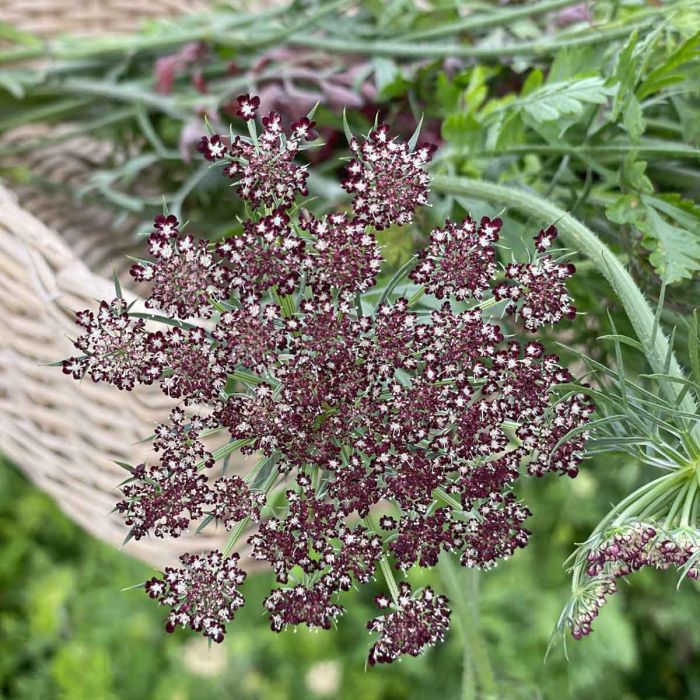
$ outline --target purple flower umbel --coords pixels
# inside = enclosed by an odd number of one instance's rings
[[[135,538],[178,536],[200,521],[211,521],[232,533],[223,553],[182,556],[183,567],[147,582],[147,593],[172,609],[166,627],[189,626],[218,642],[243,600],[237,589],[245,577],[232,550],[248,522],[258,527],[246,536],[253,558],[268,563],[279,584],[263,602],[273,631],[292,624],[327,629],[345,613],[337,598],[354,585],[369,583],[380,567],[395,598],[377,601],[386,612],[368,624],[378,636],[368,655],[371,664],[389,662],[404,654],[415,655],[445,638],[450,616],[446,598],[426,588],[414,593],[406,581],[393,582],[414,566],[431,567],[443,556],[456,556],[463,566],[488,569],[528,544],[527,509],[513,494],[518,478],[551,473],[576,476],[593,407],[584,394],[559,390],[574,379],[540,343],[514,338],[514,322],[520,320],[529,332],[575,314],[565,284],[574,267],[556,261],[552,249],[557,233],[553,226],[538,233],[530,262],[502,264],[497,246],[503,221],[468,218],[435,228],[414,261],[410,284],[377,290],[383,259],[375,233],[384,228],[412,223],[415,209],[427,203],[432,145],[409,146],[382,125],[349,145],[353,154],[343,186],[352,198],[350,210],[316,216],[297,206],[295,197],[306,194],[307,168],[296,160],[314,135],[311,115],[285,129],[274,111],[256,124],[257,97],[238,97],[238,113],[247,123],[249,135],[203,137],[199,151],[233,180],[249,211],[238,232],[211,244],[184,233],[173,215],[158,216],[148,243],[153,262],[139,262],[132,271],[137,280],[152,284],[147,306],[162,313],[160,330],[131,315],[122,299],[102,303],[97,316],[87,310],[77,316],[84,333],[75,343],[82,354],[65,362],[63,370],[80,380],[85,374],[129,391],[139,383],[158,383],[165,394],[180,402],[167,424],[157,426],[154,446],[159,458],[133,468],[117,507]],[[215,460],[202,441],[209,430],[228,431],[232,446],[258,458],[248,474],[207,477]],[[509,328],[498,323],[504,311]]]

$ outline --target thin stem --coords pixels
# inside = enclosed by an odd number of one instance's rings
[[[663,528],[666,530],[670,528],[671,524],[679,509],[685,495],[685,489],[679,487],[678,493],[671,507],[665,520]]]
[[[527,4],[523,6],[492,13],[488,15],[472,15],[450,23],[412,32],[401,38],[405,40],[429,39],[447,36],[467,31],[481,30],[499,26],[506,26],[525,17],[532,17],[574,4],[571,0],[544,0],[543,2]]]
[[[497,58],[505,56],[538,55],[548,55],[561,49],[605,43],[624,36],[628,36],[631,30],[629,26],[592,32],[588,32],[584,35],[565,39],[553,40],[549,39],[530,41],[504,46],[477,46],[443,43],[423,43],[396,41],[368,41],[311,36],[294,36],[287,42],[291,45],[324,50],[329,52],[394,57],[448,58],[452,57]]]
[[[439,561],[439,568],[458,622],[458,627],[464,649],[465,661],[468,655],[469,666],[473,667],[479,691],[478,696],[468,687],[462,689],[462,697],[473,697],[494,698],[498,696],[497,685],[485,642],[481,634],[478,611],[478,570],[459,568],[451,556],[443,555]],[[467,681],[471,679],[465,672]]]
[[[223,556],[226,557],[232,552],[236,544],[248,527],[250,523],[250,518],[246,517],[232,530],[224,545],[222,552]],[[263,486],[263,491],[267,496],[274,486],[279,474],[274,468]]]
[[[388,559],[386,556],[382,556],[380,560],[380,567],[391,595],[393,601],[395,605],[398,605],[399,595],[399,591]]]
[[[654,327],[654,313],[629,273],[593,231],[565,211],[535,194],[520,189],[472,179],[435,175],[432,181],[434,189],[443,193],[469,196],[503,206],[513,207],[544,222],[556,222],[562,239],[567,246],[586,255],[611,285],[623,305],[641,343],[648,361],[654,372],[682,378],[683,372],[674,355],[667,338],[663,333],[657,333],[652,343]],[[674,382],[662,382],[661,387],[667,399],[672,403],[676,403],[682,388]],[[680,403],[681,410],[692,414],[696,413],[697,408],[693,398],[688,392]],[[667,357],[671,361],[666,368]]]
[[[246,15],[235,13],[217,13],[201,24],[192,27],[182,26],[154,34],[138,34],[134,36],[122,36],[118,35],[87,39],[67,44],[58,41],[46,44],[15,48],[0,52],[0,63],[21,61],[48,56],[55,60],[65,60],[89,58],[114,54],[128,54],[144,50],[149,51],[161,49],[195,41],[210,41],[224,38],[228,41],[236,41],[238,46],[256,46],[261,43],[261,39],[246,38],[244,33],[231,31],[244,29],[248,25],[265,20],[270,20],[287,12],[287,8],[276,8],[265,12]],[[329,4],[316,13],[305,17],[291,26],[268,34],[265,38],[265,42],[273,42],[285,38],[291,32],[298,31],[314,21],[345,4],[348,0],[338,0]],[[256,36],[249,31],[248,37]]]
[[[403,277],[415,264],[418,258],[414,255],[399,268],[394,274],[384,289],[375,307],[374,312],[375,312],[388,300],[389,296]]]
[[[580,156],[584,155],[597,156],[603,161],[609,158],[615,160],[620,156],[633,152],[647,158],[660,157],[678,159],[698,160],[700,156],[700,150],[685,143],[666,140],[662,141],[644,140],[638,144],[624,143],[613,143],[602,145],[569,146],[564,144],[556,145],[535,143],[509,146],[496,150],[486,150],[476,153],[462,149],[450,152],[449,157],[458,158],[467,152],[471,156],[494,157],[506,155],[527,155],[531,154],[546,155],[567,155]]]
[[[688,490],[681,517],[681,527],[688,527],[690,523],[690,515],[696,496],[698,489],[698,481],[694,477],[688,489]]]

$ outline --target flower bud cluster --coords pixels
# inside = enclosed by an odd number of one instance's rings
[[[353,210],[357,219],[379,230],[395,225],[405,225],[412,221],[415,208],[427,205],[429,177],[425,169],[437,147],[432,144],[420,144],[413,150],[406,144],[389,136],[389,125],[383,124],[371,131],[368,139],[361,141],[355,138],[349,144],[354,157],[347,167],[347,177],[342,183],[343,188],[353,196]]]
[[[151,282],[151,293],[146,302],[147,307],[157,309],[174,318],[210,317],[213,309],[209,301],[213,299],[218,301],[228,299],[230,272],[214,258],[206,241],[194,239],[191,234],[179,235],[179,222],[173,215],[156,217],[154,229],[148,240],[148,248],[156,263],[135,263],[129,271],[137,282]]]
[[[579,639],[591,632],[593,622],[608,597],[617,591],[617,580],[641,569],[646,566],[661,570],[666,570],[673,566],[682,570],[692,558],[695,562],[700,552],[700,544],[695,536],[683,530],[666,533],[649,523],[638,521],[631,525],[618,527],[599,545],[588,552],[585,572],[589,580],[586,587],[595,593],[588,593],[579,600],[574,613],[569,620],[569,627],[574,638]],[[700,569],[695,565],[690,565],[685,572],[686,577],[696,580],[700,577]]]
[[[170,425],[156,425],[153,448],[161,457],[157,464],[141,464],[131,470],[132,477],[121,487],[125,499],[116,504],[116,509],[124,518],[126,525],[130,526],[130,536],[138,540],[150,534],[160,537],[178,537],[188,529],[191,521],[200,519],[206,512],[221,520],[227,529],[246,518],[258,521],[261,507],[265,505],[265,495],[258,491],[252,491],[239,476],[222,477],[210,484],[201,469],[213,467],[215,461],[198,438],[208,423],[199,417],[187,418],[179,407],[171,412]]]
[[[536,249],[539,254],[532,263],[509,263],[505,269],[506,281],[499,284],[494,290],[494,297],[499,300],[507,300],[506,313],[520,316],[526,329],[534,332],[544,325],[560,322],[564,318],[575,319],[576,311],[565,285],[566,281],[575,273],[575,265],[558,263],[551,256],[541,254],[549,248],[557,235],[557,230],[553,225],[542,231],[536,236]]]
[[[297,194],[306,196],[308,192],[307,185],[308,173],[306,167],[294,163],[302,142],[315,139],[314,123],[306,118],[292,124],[288,134],[283,130],[281,114],[273,111],[262,118],[263,132],[250,140],[236,135],[229,143],[219,135],[202,137],[197,149],[209,161],[226,161],[225,174],[236,182],[238,195],[254,208],[292,205]],[[239,106],[238,114],[249,123],[253,123],[260,103],[259,98],[245,95],[238,98]]]

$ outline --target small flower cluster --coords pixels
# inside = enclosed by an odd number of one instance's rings
[[[281,114],[273,111],[262,118],[263,130],[259,137],[253,128],[254,139],[250,140],[237,136],[227,145],[222,136],[202,137],[197,149],[208,161],[226,161],[224,172],[230,178],[236,181],[238,194],[254,208],[292,205],[297,194],[307,195],[307,169],[294,163],[303,141],[312,141],[316,136],[313,128],[316,124],[306,117],[292,124],[288,135],[284,133]],[[238,115],[253,125],[260,102],[259,98],[245,95],[238,98]]]
[[[336,590],[334,586],[328,587],[326,580],[322,579],[310,587],[300,585],[286,589],[274,589],[265,600],[263,604],[269,615],[272,630],[280,633],[286,626],[304,624],[310,628],[330,629],[332,624],[346,611],[343,607],[330,600]]]
[[[179,223],[173,215],[156,217],[154,229],[148,240],[148,248],[156,263],[135,263],[129,271],[137,282],[152,282],[150,297],[146,300],[146,306],[162,311],[169,316],[182,319],[198,316],[203,318],[210,317],[213,309],[209,300],[223,300],[229,297],[229,271],[215,260],[205,240],[196,241],[191,234],[179,235]]]
[[[354,195],[353,210],[358,219],[380,231],[394,224],[405,225],[412,221],[415,208],[427,205],[429,177],[425,169],[437,147],[431,144],[420,144],[413,150],[395,138],[389,138],[389,125],[383,124],[371,132],[369,138],[362,141],[354,138],[349,145],[355,158],[348,165],[346,178],[342,183],[343,189]]]
[[[154,577],[145,583],[146,593],[161,604],[172,608],[166,623],[166,631],[172,633],[177,626],[188,627],[202,634],[213,642],[222,643],[226,630],[225,623],[234,619],[236,611],[244,605],[244,599],[238,589],[246,578],[246,574],[238,565],[239,557],[236,553],[226,558],[217,550],[201,555],[185,554],[180,557],[183,568],[166,567],[163,578]]]
[[[542,231],[535,238],[538,255],[532,263],[510,263],[505,268],[506,281],[499,284],[494,290],[495,299],[509,301],[505,312],[512,315],[517,313],[522,317],[525,328],[533,332],[547,324],[557,323],[565,317],[571,320],[575,318],[576,310],[565,286],[566,280],[575,273],[575,265],[558,263],[551,256],[543,254],[552,244],[557,235],[557,230],[553,225]]]
[[[369,662],[372,666],[377,663],[390,663],[403,654],[418,656],[427,647],[443,641],[448,628],[451,612],[447,605],[447,600],[444,596],[435,594],[429,586],[413,596],[411,586],[406,582],[400,582],[397,601],[393,605],[387,597],[381,595],[374,600],[380,609],[394,607],[393,611],[369,621],[367,626],[370,631],[378,633],[379,637],[371,649],[369,655]]]
[[[428,297],[408,297],[375,288],[383,259],[374,232],[411,221],[416,207],[427,203],[427,164],[434,149],[390,138],[385,124],[373,129],[365,140],[353,139],[345,188],[352,196],[351,213],[331,212],[320,218],[294,206],[294,196],[305,193],[306,170],[293,161],[304,140],[314,138],[310,116],[283,130],[277,114],[264,116],[261,136],[254,125],[259,101],[247,95],[238,99],[239,114],[248,124],[250,138],[203,138],[199,148],[208,160],[226,162],[225,174],[240,177],[238,191],[253,210],[236,234],[210,245],[182,235],[175,217],[159,216],[148,244],[155,261],[134,266],[136,279],[152,282],[148,307],[162,309],[169,328],[147,332],[143,321],[131,317],[123,300],[103,304],[97,317],[83,311],[78,320],[87,333],[75,342],[85,355],[67,361],[65,371],[131,389],[137,384],[159,382],[164,393],[182,403],[171,416],[170,426],[158,426],[154,444],[161,462],[134,468],[117,508],[135,536],[177,536],[206,515],[232,529],[235,523],[260,521],[257,531],[247,536],[253,558],[269,563],[279,584],[264,601],[273,631],[300,624],[327,630],[344,612],[337,598],[356,583],[367,584],[381,568],[394,595],[381,603],[394,609],[368,624],[380,636],[370,652],[370,663],[391,661],[403,654],[415,655],[444,638],[451,616],[444,597],[427,588],[414,595],[409,585],[392,581],[415,565],[432,568],[446,551],[468,567],[490,568],[528,543],[527,510],[512,491],[519,477],[551,473],[576,476],[593,407],[583,394],[562,394],[557,390],[573,378],[540,343],[509,340],[486,309],[503,297],[530,329],[562,320],[571,309],[563,282],[574,271],[543,254],[557,235],[552,226],[538,234],[536,262],[506,268],[503,282],[497,249],[501,220],[448,222],[433,231],[410,276]],[[168,625],[189,624],[218,642],[240,599],[226,581],[240,578],[237,561],[226,558],[235,545],[233,538],[213,560],[188,555],[185,567],[148,584],[149,593],[174,608]],[[211,484],[205,474],[214,461],[201,442],[203,428],[224,428],[245,454],[258,453],[266,475],[222,476]],[[274,514],[265,511],[265,494],[284,483]],[[196,319],[209,318],[204,329]]]
[[[178,537],[187,530],[191,521],[201,518],[207,508],[212,508],[211,513],[229,529],[236,523],[247,518],[257,521],[265,501],[264,493],[252,491],[239,476],[221,477],[210,486],[205,475],[200,470],[214,465],[214,459],[198,438],[207,423],[199,417],[186,418],[181,408],[174,408],[170,416],[171,425],[160,424],[156,426],[153,448],[161,455],[160,463],[151,465],[141,464],[131,470],[132,477],[121,487],[125,498],[116,504],[116,509],[124,518],[125,524],[131,527],[130,536],[138,540],[151,533],[158,537]]]
[[[87,309],[76,314],[76,324],[86,330],[84,334],[74,341],[74,346],[85,354],[70,358],[62,362],[63,373],[72,375],[76,379],[81,379],[87,374],[95,382],[104,381],[114,385],[119,389],[130,390],[138,383],[148,384],[161,375],[161,368],[156,364],[147,348],[148,334],[143,320],[131,318],[127,312],[127,303],[122,299],[115,299],[110,302],[102,301],[97,315]]]
[[[443,228],[437,228],[431,233],[429,245],[418,253],[419,263],[410,274],[411,279],[418,284],[424,285],[427,293],[432,294],[438,298],[453,297],[461,301],[468,298],[482,299],[484,291],[488,289],[497,269],[496,254],[494,245],[498,240],[502,223],[500,219],[491,220],[484,217],[478,226],[471,218],[465,219],[460,226],[448,220]]]
[[[641,569],[646,566],[665,571],[673,566],[679,569],[686,568],[684,575],[693,580],[700,578],[700,569],[691,560],[696,561],[700,552],[700,544],[695,534],[688,531],[664,533],[651,524],[639,521],[634,524],[616,527],[599,545],[588,552],[587,559],[585,593],[581,596],[568,622],[573,638],[580,639],[591,632],[593,622],[608,597],[617,591],[617,580]]]

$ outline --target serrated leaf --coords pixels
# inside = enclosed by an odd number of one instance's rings
[[[678,223],[692,231],[698,236],[700,236],[700,208],[693,201],[683,199],[678,193],[665,193],[652,196],[643,194],[642,199],[644,203],[666,214],[672,218]]]
[[[638,39],[638,34],[636,29],[618,55],[615,68],[615,78],[619,85],[618,91],[614,100],[611,115],[611,120],[616,121],[625,108],[628,95],[633,91],[639,78],[639,74],[634,54]]]
[[[585,46],[567,47],[558,51],[547,73],[547,83],[552,83],[587,77],[598,74],[604,58],[603,53],[595,46]]]
[[[618,224],[627,224],[640,225],[646,218],[644,208],[638,195],[622,195],[606,208],[606,217],[611,221]]]
[[[653,186],[646,174],[647,165],[646,161],[637,159],[635,152],[630,152],[623,162],[621,172],[622,181],[627,184],[630,188],[638,192],[653,192]]]
[[[689,278],[700,269],[700,239],[688,230],[673,225],[667,221],[652,207],[647,206],[646,210],[649,224],[648,231],[649,236],[644,237],[644,244],[653,250],[649,259],[657,272],[668,285]]]
[[[537,122],[550,121],[569,115],[579,115],[583,112],[585,104],[601,104],[605,102],[608,96],[614,94],[617,88],[605,85],[605,80],[601,77],[591,77],[578,80],[558,82],[544,85],[534,90],[527,96],[519,98],[513,103],[513,107],[521,109]]]
[[[630,137],[632,141],[638,141],[645,130],[645,122],[642,109],[640,103],[634,95],[631,95],[624,109],[623,116],[623,125]]]
[[[468,113],[454,113],[447,116],[443,122],[441,132],[444,139],[452,144],[462,147],[474,147],[479,143],[481,136],[481,125],[473,115]]]
[[[698,32],[682,43],[661,65],[655,68],[640,85],[636,92],[636,96],[640,100],[659,91],[665,87],[684,80],[684,76],[679,71],[684,65],[700,56],[700,32]]]

